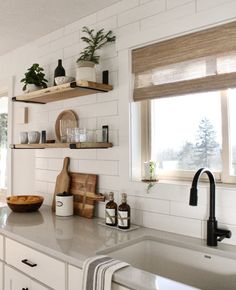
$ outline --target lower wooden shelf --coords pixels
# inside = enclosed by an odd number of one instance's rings
[[[42,149],[57,148],[61,148],[80,149],[104,149],[113,147],[113,144],[108,142],[79,142],[75,143],[55,143],[35,144],[11,144],[10,147],[12,149]]]

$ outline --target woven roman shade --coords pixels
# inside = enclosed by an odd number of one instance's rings
[[[187,94],[217,90],[221,90],[236,87],[236,21],[230,23],[164,41],[141,48],[136,49],[132,51],[132,71],[135,75],[134,90],[134,101],[182,95]]]

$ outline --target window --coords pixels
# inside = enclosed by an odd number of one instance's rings
[[[132,103],[132,174],[133,178],[138,179],[142,178],[143,173],[143,161],[152,160],[157,163],[157,170],[158,178],[177,179],[187,179],[192,177],[196,170],[202,167],[209,167],[214,173],[217,181],[232,183],[236,183],[236,116],[235,112],[236,104],[236,89],[230,90],[219,92],[221,91],[187,95],[169,98],[157,99]],[[228,119],[228,123],[223,121]],[[139,153],[141,157],[138,158]]]
[[[236,183],[236,116],[235,112],[236,104],[236,21],[230,23],[156,43],[145,47],[134,49],[132,53],[132,71],[134,75],[134,87],[131,119],[132,133],[132,177],[140,179],[143,175],[143,162],[150,160],[157,162],[159,177],[178,178],[185,178],[192,177],[194,172],[201,167],[208,167],[214,172],[217,180],[230,183]]]
[[[8,118],[8,98],[6,97],[0,97],[0,197],[4,194],[6,193],[7,181],[7,173],[6,169],[7,165],[7,138]]]
[[[150,159],[158,161],[158,167],[164,170],[194,170],[201,167],[208,167],[215,171],[220,171],[222,162],[221,157],[222,142],[221,141],[221,101],[219,91],[212,93],[204,93],[170,98],[151,100],[151,154]]]

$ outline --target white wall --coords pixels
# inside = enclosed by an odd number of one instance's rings
[[[21,86],[19,82],[25,70],[34,62],[39,62],[45,69],[51,82],[58,58],[62,58],[64,66],[68,75],[75,75],[75,61],[83,45],[80,40],[82,26],[86,24],[90,27],[112,29],[117,36],[116,45],[111,45],[105,49],[102,54],[101,64],[98,68],[98,77],[101,78],[99,72],[105,69],[109,69],[111,82],[114,86],[114,91],[107,93],[94,95],[43,105],[30,105],[29,116],[29,125],[14,125],[14,142],[18,143],[18,136],[20,131],[33,129],[40,130],[46,129],[50,136],[54,138],[54,125],[56,117],[62,110],[72,109],[80,116],[80,126],[93,129],[99,128],[103,125],[109,125],[114,148],[106,150],[75,150],[63,149],[14,151],[13,193],[37,193],[45,195],[46,203],[51,203],[56,177],[62,166],[63,157],[67,156],[71,157],[71,171],[89,172],[99,174],[99,192],[115,191],[118,203],[120,192],[127,191],[132,209],[132,218],[134,222],[149,227],[196,237],[205,237],[206,227],[206,220],[208,216],[208,191],[205,185],[200,188],[198,208],[188,206],[190,183],[161,182],[154,187],[147,196],[146,191],[146,185],[139,182],[129,181],[129,101],[131,97],[130,78],[130,48],[142,45],[225,22],[235,20],[236,14],[236,1],[230,0],[123,0],[118,3],[56,31],[8,54],[0,57],[0,78],[16,75],[15,94],[21,94]],[[236,244],[236,191],[234,186],[230,187],[218,187],[216,200],[217,208],[216,212],[219,223],[233,232],[232,238],[224,242]],[[101,203],[98,207],[98,214],[102,217],[104,205]],[[25,106],[25,104],[14,104],[14,106]]]

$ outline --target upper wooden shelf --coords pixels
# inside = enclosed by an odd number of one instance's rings
[[[57,148],[61,148],[80,149],[97,149],[101,148],[102,149],[109,148],[113,146],[113,144],[108,142],[79,142],[77,143],[54,143],[34,144],[11,144],[10,147],[12,149],[38,149]]]
[[[12,98],[13,101],[17,101],[31,103],[46,104],[46,103],[58,101],[76,97],[99,93],[100,92],[107,92],[112,90],[113,86],[106,84],[99,83],[81,80],[82,81],[78,81],[65,84],[51,87],[28,93]]]

